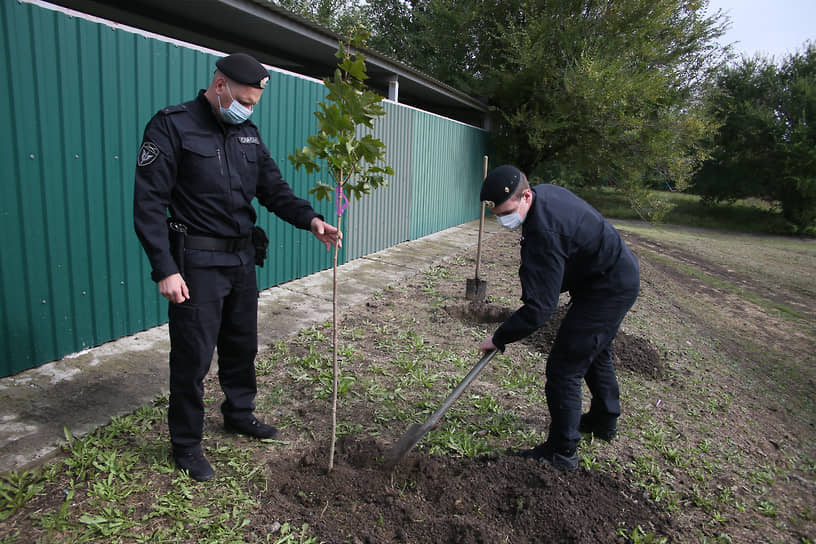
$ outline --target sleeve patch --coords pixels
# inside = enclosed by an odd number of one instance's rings
[[[146,166],[154,162],[159,155],[160,151],[157,145],[149,141],[145,141],[140,148],[137,161],[137,166],[141,167]]]

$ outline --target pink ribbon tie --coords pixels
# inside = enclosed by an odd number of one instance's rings
[[[336,185],[336,199],[337,207],[336,205],[337,212],[337,216],[341,216],[348,207],[349,203],[348,199],[345,194],[340,185]]]

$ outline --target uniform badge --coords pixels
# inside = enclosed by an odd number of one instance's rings
[[[259,81],[259,85],[261,89],[264,89],[266,86],[269,80],[269,77],[267,76],[265,77],[264,77]]]
[[[151,164],[159,155],[160,151],[157,145],[149,141],[145,141],[140,148],[137,161],[137,167],[145,166]]]

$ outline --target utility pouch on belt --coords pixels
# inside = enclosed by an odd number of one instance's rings
[[[185,238],[187,232],[187,228],[184,224],[168,219],[169,242],[172,255],[180,274],[184,275],[184,260]]]
[[[263,267],[267,256],[267,250],[269,242],[268,238],[264,230],[258,226],[254,226],[252,230],[252,242],[255,248],[255,264],[258,266]]]

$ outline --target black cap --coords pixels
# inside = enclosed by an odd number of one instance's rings
[[[492,208],[500,205],[513,195],[519,184],[522,178],[522,172],[517,168],[511,165],[502,165],[490,171],[487,175],[482,186],[480,196],[480,201],[486,201],[491,209]]]
[[[253,57],[245,53],[234,53],[218,60],[216,63],[217,68],[225,75],[229,78],[238,83],[262,89],[265,87],[269,79],[269,75],[265,68]]]

